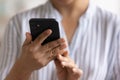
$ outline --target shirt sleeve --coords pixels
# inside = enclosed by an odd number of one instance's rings
[[[117,50],[117,54],[115,64],[114,75],[115,75],[114,79],[115,77],[115,80],[120,80],[120,31],[119,34],[117,38],[118,38],[118,43],[117,47],[118,45]]]
[[[116,33],[118,33],[116,37],[117,38],[116,43],[117,48],[116,46],[117,49],[117,53],[115,61],[115,64],[113,69],[115,69],[113,71],[114,75],[113,73],[114,77],[113,80],[120,80],[120,18],[117,23],[118,23],[117,30],[118,32]]]
[[[17,58],[20,51],[20,45],[19,47],[20,43],[20,37],[18,33],[16,20],[11,19],[9,22],[7,27],[6,28],[4,35],[4,37],[1,44],[0,57],[0,80],[4,80],[7,75],[12,67]]]

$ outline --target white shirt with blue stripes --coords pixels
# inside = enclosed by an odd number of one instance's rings
[[[71,42],[68,46],[69,53],[70,57],[74,60],[78,67],[83,70],[83,74],[81,78],[81,80],[120,80],[120,18],[117,16],[103,9],[98,7],[90,2],[89,6],[87,10],[84,15],[81,16],[79,20],[79,24],[74,34]],[[21,47],[25,39],[25,34],[26,32],[30,32],[29,23],[29,19],[34,18],[55,18],[59,23],[60,33],[61,37],[67,38],[63,27],[61,24],[61,21],[62,17],[59,13],[52,5],[49,1],[45,4],[37,7],[22,13],[16,15],[10,20],[6,29],[2,45],[0,56],[0,80],[4,80],[4,79],[9,72],[16,60],[20,55]],[[57,80],[56,71],[55,66],[53,62],[50,62],[48,65],[40,70],[36,71],[33,72],[30,80]]]

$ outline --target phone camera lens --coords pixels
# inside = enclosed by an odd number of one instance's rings
[[[40,26],[38,23],[37,25],[38,29]]]

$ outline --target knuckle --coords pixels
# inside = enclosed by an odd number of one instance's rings
[[[56,41],[51,42],[51,45],[54,47],[56,47],[60,45],[60,44],[58,40],[54,40]]]
[[[51,42],[49,44],[50,49],[52,46],[53,48],[56,47],[57,42],[55,41]]]
[[[36,54],[38,52],[38,48],[36,47],[31,46],[29,49],[29,52],[33,54],[33,56],[35,52]]]
[[[52,51],[54,54],[57,53],[57,49],[53,49]]]
[[[46,50],[50,48],[50,45],[48,44],[46,44],[42,46],[41,49],[42,50]]]
[[[57,49],[53,49],[52,53],[53,53],[55,57],[59,52],[60,51],[56,48]]]

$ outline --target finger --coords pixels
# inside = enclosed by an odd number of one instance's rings
[[[52,49],[51,48],[52,53],[58,55],[58,54],[62,54],[68,51],[65,50],[66,46],[67,45],[63,44],[61,45],[60,45]]]
[[[83,71],[82,70],[77,68],[73,68],[72,70],[74,75],[75,75],[76,78],[79,78],[83,73]]]
[[[70,56],[68,54],[68,51],[67,51],[63,53],[62,56],[66,57]]]
[[[76,67],[73,63],[67,62],[61,62],[61,65],[67,68],[72,69],[75,67]]]
[[[63,57],[63,56],[59,54],[58,53],[57,58],[60,62],[68,62],[68,58],[67,57]]]
[[[61,62],[61,64],[62,66],[67,68],[69,72],[73,73],[74,74],[78,74],[78,75],[82,74],[82,70],[79,69],[74,63],[66,62]]]
[[[61,62],[59,60],[55,59],[54,62],[56,66],[60,66]]]
[[[84,72],[80,69],[78,68],[74,68],[72,69],[75,74],[78,73],[76,74],[82,75],[83,73]]]
[[[62,68],[61,62],[59,60],[55,59],[54,62],[56,66],[56,67],[58,70]]]
[[[64,70],[63,66],[62,66],[60,61],[56,59],[54,61],[56,67],[57,73],[61,73],[63,70],[64,72]]]
[[[66,47],[68,46],[64,43],[62,44],[60,44],[59,48],[58,46],[59,50],[61,50],[68,48]],[[65,51],[64,53],[68,52],[69,51]],[[63,54],[63,53],[62,52],[62,54]]]
[[[54,49],[49,52],[48,51],[48,55],[47,53],[49,59],[51,60],[55,60],[57,56],[58,55],[63,53],[67,51],[63,49],[64,50],[59,50],[59,47],[58,47]]]
[[[28,31],[26,34],[26,38],[23,44],[23,46],[28,45],[30,42],[31,44],[32,38],[32,37],[30,33]]]
[[[42,46],[43,49],[47,51],[55,48],[62,45],[63,43],[65,47],[66,46],[65,41],[62,37],[61,39],[56,40],[48,43]]]
[[[35,39],[35,43],[39,45],[41,45],[45,39],[49,36],[50,36],[50,35],[52,32],[53,31],[49,29],[47,30],[42,33]]]

